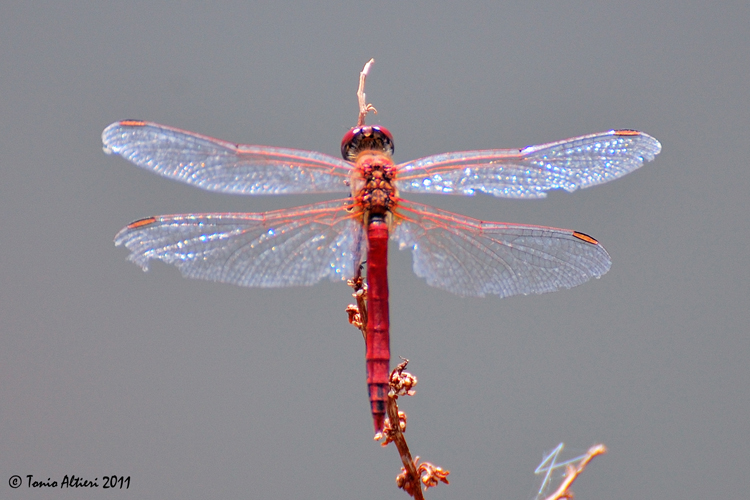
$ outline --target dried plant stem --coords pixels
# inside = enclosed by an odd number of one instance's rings
[[[366,103],[365,86],[366,78],[372,65],[375,63],[374,58],[371,58],[365,65],[360,73],[359,84],[357,95],[359,106],[359,114],[357,126],[359,127],[364,126],[366,115],[371,111],[377,115],[377,111],[372,104]]]
[[[417,500],[423,500],[423,496],[421,488],[419,484],[420,475],[417,471],[416,461],[412,457],[401,428],[397,402],[398,395],[392,390],[389,394],[386,406],[391,431],[388,436],[389,440],[393,441],[398,451],[406,473],[407,474],[406,481],[412,484],[413,488],[403,488]],[[407,359],[395,369],[393,373],[403,370],[408,362]],[[393,381],[393,374],[391,377]]]

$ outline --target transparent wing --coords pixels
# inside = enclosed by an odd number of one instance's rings
[[[519,150],[482,150],[448,153],[431,156],[399,165],[398,169],[397,186],[403,192],[473,195],[477,191],[501,197],[522,198],[541,198],[546,196],[546,191],[557,189],[571,191],[607,182],[622,176],[640,167],[647,161],[651,161],[661,151],[661,145],[656,139],[644,133],[630,130],[613,130],[536,146],[532,146]]]
[[[169,178],[177,180],[212,191],[243,194],[275,194],[349,192],[346,182],[352,167],[345,161],[317,152],[261,146],[239,145],[170,127],[142,121],[128,120],[112,124],[103,131],[102,136],[105,153],[119,155],[137,165]]]
[[[396,213],[397,224],[393,237],[402,249],[412,249],[414,272],[430,285],[464,296],[483,296],[489,294],[505,297],[520,294],[543,293],[576,286],[607,273],[612,262],[605,249],[594,239],[582,233],[563,229],[480,221],[420,204],[400,201]]]
[[[229,213],[173,215],[153,217],[131,223],[116,235],[115,244],[127,247],[131,252],[129,259],[147,271],[149,259],[158,259],[178,267],[185,277],[216,281],[251,287],[278,287],[314,284],[326,278],[337,280],[352,278],[360,263],[360,250],[363,246],[361,225],[349,213],[344,199],[266,213]]]

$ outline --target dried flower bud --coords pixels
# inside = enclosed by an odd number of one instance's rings
[[[350,324],[358,328],[362,327],[361,317],[360,315],[358,306],[354,304],[351,304],[347,306],[346,310]]]
[[[445,471],[441,468],[434,465],[428,462],[421,463],[417,470],[421,476],[421,480],[425,487],[425,489],[436,486],[441,482],[449,484],[447,477],[450,473],[449,471]]]
[[[415,394],[415,391],[411,389],[418,383],[416,376],[404,371],[395,370],[391,373],[390,380],[391,392],[396,396],[408,395],[411,396]]]

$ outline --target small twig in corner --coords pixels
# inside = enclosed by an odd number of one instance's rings
[[[569,488],[578,476],[585,468],[590,461],[596,456],[606,453],[606,447],[601,443],[590,448],[577,466],[567,465],[565,478],[556,491],[544,500],[559,500],[563,498],[572,499],[573,495]]]

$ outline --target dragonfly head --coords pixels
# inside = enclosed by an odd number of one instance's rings
[[[341,145],[341,152],[344,159],[353,162],[360,151],[368,150],[373,150],[385,153],[391,157],[395,149],[392,134],[385,128],[377,125],[371,126],[365,126],[353,128],[344,135]]]

